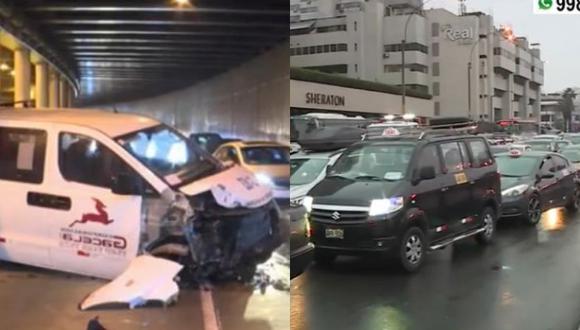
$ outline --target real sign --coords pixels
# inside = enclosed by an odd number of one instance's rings
[[[455,28],[451,26],[447,26],[444,30],[444,32],[449,40],[453,41],[462,40],[474,40],[474,30],[472,27],[466,28]]]

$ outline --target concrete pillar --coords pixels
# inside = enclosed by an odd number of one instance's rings
[[[521,119],[522,118],[527,119],[529,118],[528,112],[529,113],[528,109],[528,105],[530,100],[529,93],[530,95],[529,86],[529,80],[525,80],[524,82],[523,89],[523,94],[520,100],[520,105],[519,103],[520,110],[519,110]]]
[[[47,63],[43,61],[39,61],[39,62],[35,64],[35,92],[36,108],[46,108],[49,104],[49,80],[48,67]]]
[[[55,70],[51,68],[50,70],[49,77],[49,107],[54,108],[60,107],[59,106],[59,74]]]
[[[72,107],[73,106],[73,102],[75,97],[75,92],[73,87],[71,86],[69,86],[68,91],[68,107]]]
[[[67,107],[66,101],[67,95],[67,88],[68,84],[65,78],[61,76],[59,78],[59,107],[63,107],[61,108]]]
[[[30,99],[30,84],[31,72],[30,51],[23,47],[19,47],[14,50],[14,102],[27,101]],[[15,105],[18,107],[23,107],[24,104],[20,103]]]
[[[514,76],[511,72],[508,76],[507,87],[506,94],[505,92],[503,103],[502,115],[502,119],[508,119],[513,117],[513,111],[512,106],[513,108],[514,92]]]

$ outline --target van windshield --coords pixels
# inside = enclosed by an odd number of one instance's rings
[[[209,154],[204,151],[198,146],[188,140],[175,130],[165,125],[161,125],[124,135],[115,140],[146,166],[159,176],[163,178],[172,186],[181,184],[185,184],[201,177],[207,176],[215,172],[219,167],[219,163]]]
[[[379,180],[396,181],[401,180],[405,177],[410,160],[415,147],[412,145],[400,145],[387,144],[383,145],[365,145],[352,148],[344,152],[328,174],[329,177],[336,176],[356,180]]]

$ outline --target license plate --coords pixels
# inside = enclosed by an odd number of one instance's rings
[[[343,229],[332,229],[328,228],[325,230],[325,234],[326,238],[330,238],[343,239],[344,237],[344,233]]]

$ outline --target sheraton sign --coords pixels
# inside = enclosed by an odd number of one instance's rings
[[[325,105],[340,106],[345,106],[345,97],[343,96],[325,94],[308,92],[306,95],[306,103],[309,104]]]

